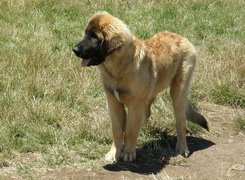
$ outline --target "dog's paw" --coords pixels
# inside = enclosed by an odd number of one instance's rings
[[[134,150],[130,151],[124,151],[122,155],[123,156],[123,160],[126,161],[130,161],[131,162],[136,159],[136,151]]]
[[[105,161],[107,162],[114,163],[118,161],[120,157],[121,153],[122,152],[119,152],[113,149],[114,150],[110,150],[105,156]]]
[[[185,158],[189,157],[190,153],[189,149],[188,149],[187,145],[180,145],[178,142],[176,145],[176,154],[179,154],[185,157]]]

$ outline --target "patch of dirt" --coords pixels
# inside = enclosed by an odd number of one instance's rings
[[[107,164],[101,161],[101,166],[95,165],[93,169],[88,169],[94,166],[92,165],[81,165],[65,166],[40,172],[37,176],[40,179],[124,179],[199,179],[197,180],[204,179],[245,179],[245,135],[241,132],[235,132],[232,123],[233,118],[239,115],[245,115],[245,109],[233,109],[228,107],[206,103],[202,103],[200,106],[199,111],[208,119],[209,123],[210,132],[205,132],[199,137],[188,136],[187,139],[188,144],[191,154],[189,158],[184,158],[181,156],[176,156],[162,147],[167,145],[174,149],[175,136],[163,135],[163,137],[170,143],[162,142],[150,142],[143,147],[137,150],[137,159],[135,162],[129,163],[120,162],[116,164]],[[153,151],[146,148],[152,145],[159,146]]]

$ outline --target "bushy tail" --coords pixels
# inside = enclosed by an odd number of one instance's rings
[[[187,120],[199,125],[204,128],[208,131],[209,131],[208,123],[204,116],[203,116],[195,110],[192,108],[190,104],[188,104],[188,108],[186,113],[187,119]]]

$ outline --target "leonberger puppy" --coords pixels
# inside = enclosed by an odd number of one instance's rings
[[[146,40],[141,40],[132,34],[126,24],[119,19],[106,12],[98,12],[90,18],[83,38],[73,49],[75,55],[82,59],[81,66],[98,66],[105,93],[107,98],[109,113],[112,125],[112,136],[113,140],[111,148],[105,157],[106,161],[115,162],[122,157],[124,161],[132,161],[136,159],[136,143],[138,134],[143,121],[150,116],[150,112],[151,106],[157,94],[163,90],[169,87],[176,119],[177,138],[176,151],[177,153],[187,157],[189,153],[186,138],[186,120],[196,123],[208,130],[208,125],[206,119],[192,108],[188,102],[188,91],[192,75],[196,62],[196,51],[192,44],[185,38],[172,32],[161,32]],[[125,110],[126,106],[128,110]]]

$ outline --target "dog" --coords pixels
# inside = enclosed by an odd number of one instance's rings
[[[77,57],[82,59],[81,66],[85,67],[90,66],[98,66],[102,82],[107,99],[108,108],[112,126],[112,137],[113,141],[110,151],[105,155],[105,160],[111,162],[118,162],[121,156],[124,161],[132,161],[136,159],[136,141],[143,121],[151,115],[151,106],[158,93],[169,87],[175,113],[177,134],[176,152],[188,158],[189,152],[186,139],[186,120],[193,122],[208,130],[208,124],[206,119],[191,107],[188,101],[188,92],[192,75],[196,62],[196,51],[193,45],[185,38],[177,34],[167,31],[158,33],[151,38],[146,40],[141,40],[132,34],[127,25],[119,19],[106,12],[99,12],[91,17],[85,30],[85,35],[77,45],[73,47],[73,51]],[[128,110],[125,110],[126,106]]]

